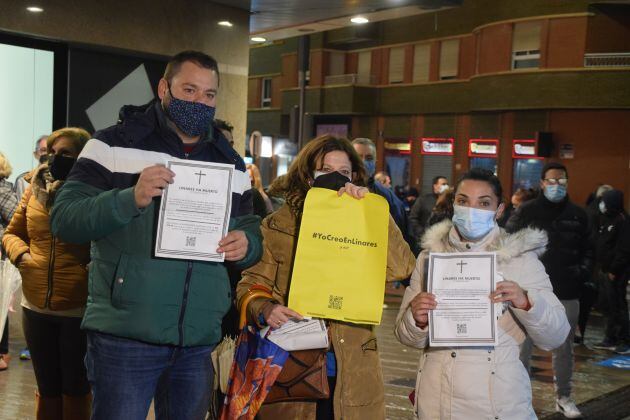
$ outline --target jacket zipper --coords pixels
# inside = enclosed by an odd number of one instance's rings
[[[45,308],[49,308],[50,302],[52,296],[53,286],[53,275],[54,271],[55,251],[55,247],[56,239],[53,235],[51,242],[51,246],[49,262],[48,269],[48,287],[45,304]]]
[[[190,260],[187,263],[187,270],[184,288],[184,290],[178,326],[179,334],[179,346],[183,346],[184,339],[183,324],[186,309],[189,290],[193,264]]]

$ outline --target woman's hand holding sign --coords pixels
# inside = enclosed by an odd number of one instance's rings
[[[342,196],[345,193],[356,199],[360,199],[364,198],[369,191],[367,187],[361,187],[348,182],[338,192],[338,196]]]

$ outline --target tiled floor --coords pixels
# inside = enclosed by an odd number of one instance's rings
[[[404,346],[397,342],[391,330],[397,311],[397,299],[390,295],[386,300],[388,306],[383,313],[383,324],[378,328],[379,346],[382,362],[386,393],[387,415],[389,419],[412,419],[412,407],[407,396],[411,391],[415,380],[418,351]],[[24,346],[19,313],[12,313],[11,318],[11,351],[14,356],[7,371],[0,372],[0,420],[27,419],[34,419],[34,395],[36,387],[31,363],[18,360],[17,355]],[[587,346],[576,346],[576,368],[574,377],[575,399],[579,403],[630,384],[630,372],[616,369],[598,366],[594,363],[609,357],[610,353],[590,349],[586,347],[602,338],[602,318],[594,315],[586,338]],[[554,399],[550,355],[536,350],[533,362],[534,371],[533,388],[535,409],[541,418],[554,411]]]

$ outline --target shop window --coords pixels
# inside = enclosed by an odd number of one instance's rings
[[[541,22],[524,22],[514,24],[512,55],[512,69],[538,68],[540,63],[540,50]]]
[[[440,55],[440,61],[439,72],[440,80],[456,79],[458,73],[459,55],[459,39],[445,40],[441,42]]]
[[[391,177],[391,187],[396,191],[402,191],[409,185],[410,155],[411,146],[408,139],[387,139],[384,144],[385,151],[384,162],[384,171]]]
[[[263,78],[262,80],[262,84],[261,107],[263,108],[267,108],[271,107],[272,85],[272,79],[270,78]]]
[[[396,48],[391,48],[389,58],[389,83],[391,84],[402,83],[404,79],[404,69],[405,47],[398,47]]]
[[[420,44],[414,46],[413,78],[413,83],[418,83],[427,82],[429,79],[430,57],[430,44]]]
[[[540,178],[540,174],[544,165],[544,161],[541,159],[514,159],[513,164],[513,179],[512,192],[513,192],[520,188],[527,189],[531,188],[536,189],[539,187]]]

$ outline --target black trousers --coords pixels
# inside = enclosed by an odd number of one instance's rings
[[[628,276],[619,276],[614,280],[609,280],[606,274],[602,274],[602,281],[606,295],[608,307],[606,312],[607,316],[606,337],[613,342],[622,343],[627,343],[629,340],[629,330],[628,307],[626,296],[626,289],[628,281]]]
[[[80,329],[81,318],[42,314],[23,308],[23,330],[31,356],[40,395],[46,397],[59,397],[63,395],[74,396],[83,396],[90,392],[84,361],[87,347],[86,333]]]
[[[8,354],[9,350],[9,324],[8,315],[7,317],[3,327],[3,331],[2,338],[0,342],[0,354]]]
[[[316,408],[316,420],[334,420],[334,403],[333,405],[334,397],[334,392],[336,384],[336,377],[329,376],[328,380],[330,392],[330,398],[323,400],[318,400]]]

